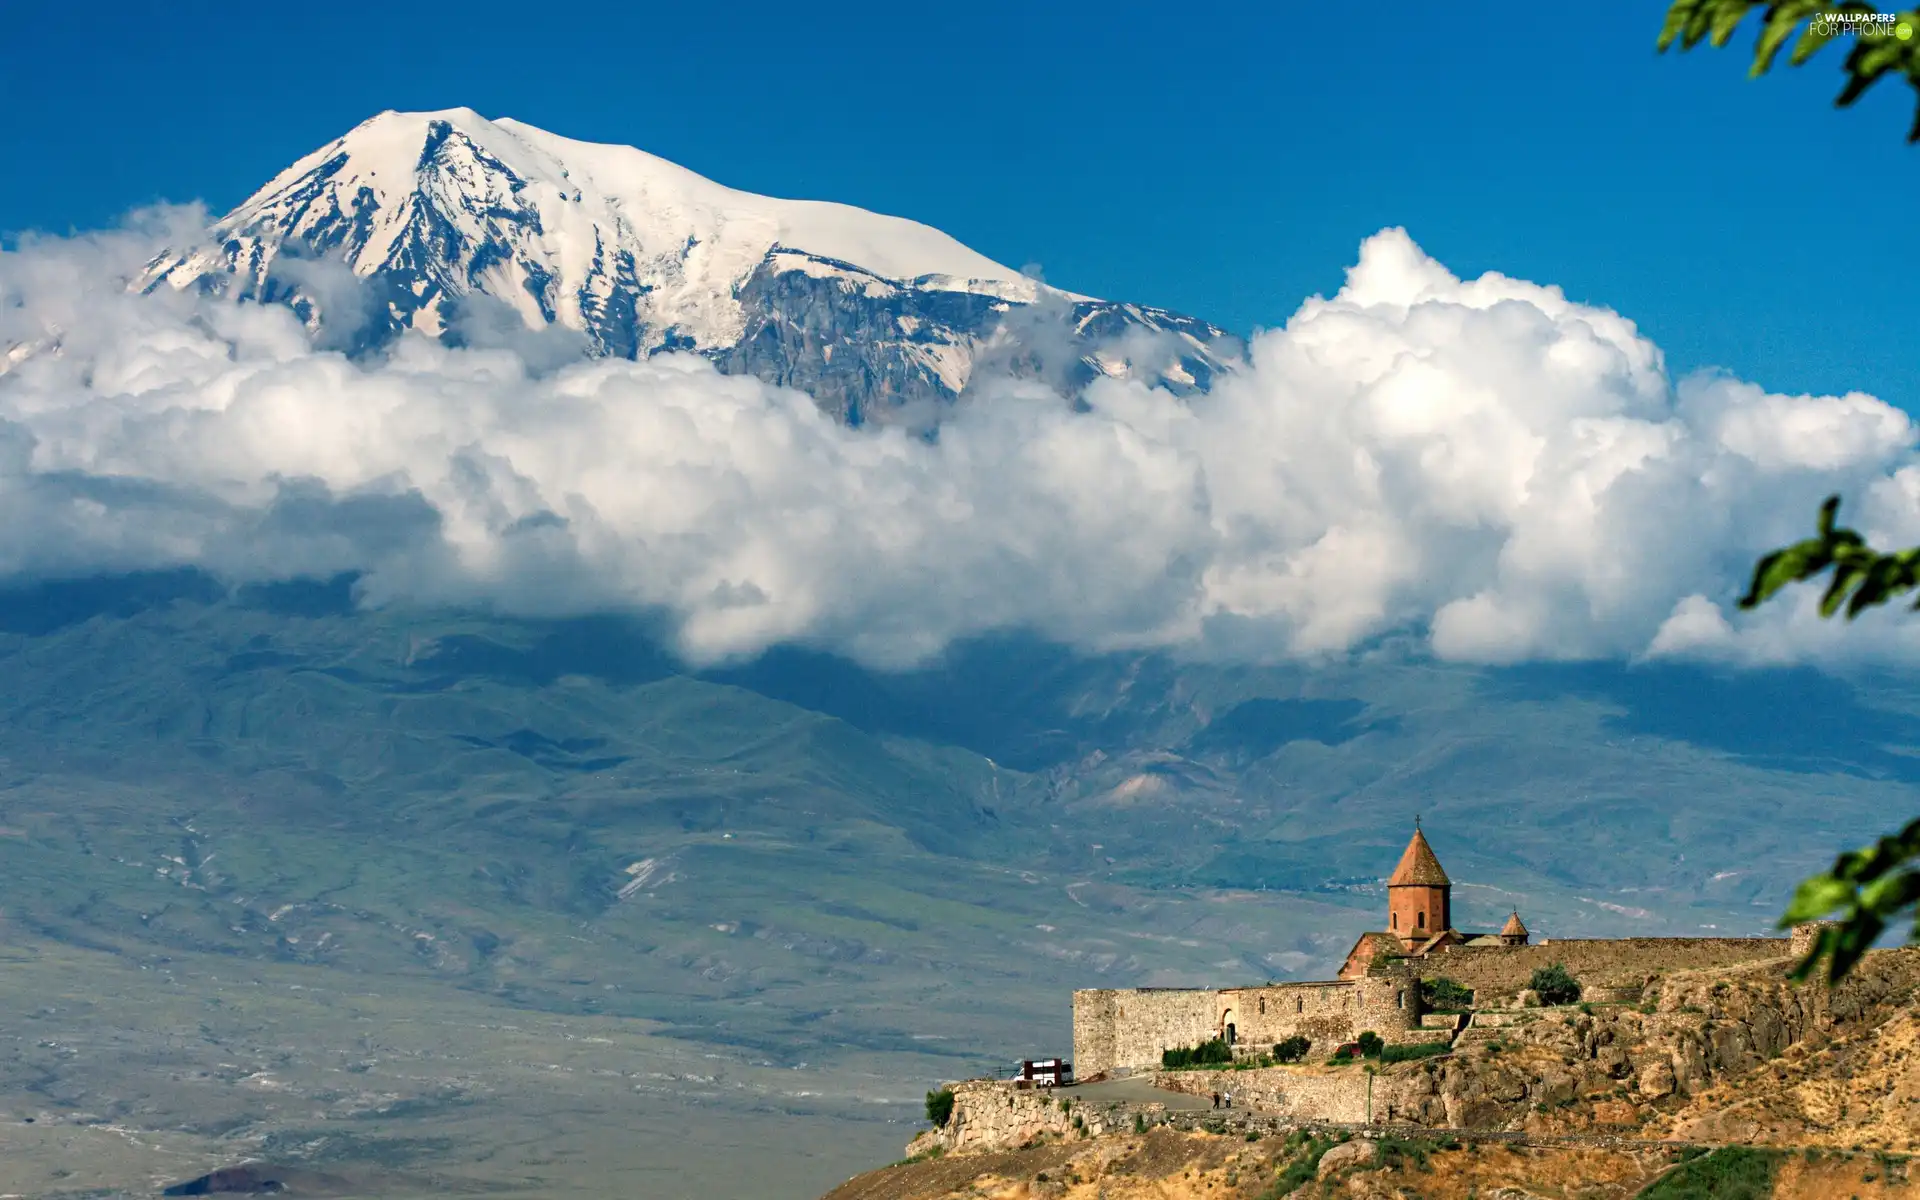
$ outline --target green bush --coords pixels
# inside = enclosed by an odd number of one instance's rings
[[[936,1091],[927,1091],[925,1098],[925,1111],[927,1119],[937,1127],[944,1127],[950,1119],[952,1114],[955,1098],[952,1090],[944,1088]]]
[[[1421,1138],[1410,1139],[1389,1135],[1379,1139],[1377,1146],[1378,1161],[1388,1167],[1400,1167],[1409,1163],[1416,1169],[1424,1172],[1430,1170],[1429,1157],[1436,1150],[1455,1148],[1458,1143],[1449,1138],[1444,1142]]]
[[[1320,1161],[1328,1149],[1337,1144],[1334,1140],[1311,1137],[1299,1146],[1300,1153],[1278,1174],[1268,1189],[1262,1193],[1262,1200],[1273,1200],[1287,1195],[1315,1178]],[[1289,1149],[1294,1149],[1293,1138],[1289,1136]]]
[[[1361,1032],[1356,1040],[1362,1056],[1369,1058],[1378,1058],[1385,1047],[1385,1041],[1375,1032],[1370,1030]]]
[[[1447,1053],[1452,1049],[1447,1042],[1441,1041],[1427,1042],[1384,1046],[1379,1058],[1383,1065],[1403,1061],[1410,1061]]]
[[[1565,1005],[1578,1001],[1582,993],[1582,986],[1567,970],[1563,963],[1554,963],[1548,966],[1537,969],[1531,975],[1528,987],[1538,995],[1543,1005]]]
[[[1419,987],[1422,1005],[1426,1010],[1441,1012],[1458,1012],[1472,1008],[1474,992],[1450,978],[1439,977],[1431,979],[1421,979]]]
[[[1214,1065],[1230,1064],[1233,1060],[1232,1048],[1221,1038],[1216,1038],[1193,1047],[1163,1050],[1162,1067],[1167,1070],[1189,1069]]]
[[[1773,1195],[1773,1178],[1778,1157],[1776,1153],[1740,1147],[1726,1147],[1685,1161],[1662,1176],[1640,1194],[1640,1200],[1766,1200]]]
[[[1296,1035],[1274,1045],[1273,1050],[1274,1061],[1285,1063],[1302,1061],[1311,1048],[1311,1040],[1303,1036]]]

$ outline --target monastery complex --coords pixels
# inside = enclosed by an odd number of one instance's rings
[[[1422,1022],[1419,981],[1445,976],[1474,991],[1477,1006],[1489,1006],[1518,996],[1535,969],[1559,962],[1584,984],[1587,999],[1634,998],[1651,978],[1664,970],[1726,966],[1786,956],[1791,950],[1787,938],[1653,938],[1550,940],[1534,944],[1517,911],[1497,933],[1471,933],[1453,927],[1450,880],[1418,825],[1388,882],[1387,928],[1360,934],[1334,981],[1269,983],[1219,989],[1094,989],[1074,992],[1074,1067],[1082,1079],[1160,1069],[1162,1051],[1223,1038],[1238,1056],[1258,1056],[1290,1037],[1303,1036],[1328,1051],[1370,1029],[1389,1043],[1448,1039],[1451,1022]]]

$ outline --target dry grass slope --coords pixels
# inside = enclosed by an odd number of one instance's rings
[[[1288,1171],[1311,1150],[1274,1137],[1250,1143],[1239,1137],[1161,1131],[1046,1144],[1011,1152],[959,1156],[894,1166],[858,1177],[828,1194],[823,1200],[1228,1200],[1339,1197],[1355,1200],[1740,1200],[1748,1196],[1773,1200],[1908,1200],[1917,1193],[1907,1163],[1863,1152],[1782,1153],[1716,1170],[1712,1157],[1687,1161],[1665,1149],[1417,1143],[1386,1143],[1371,1160],[1321,1173]]]

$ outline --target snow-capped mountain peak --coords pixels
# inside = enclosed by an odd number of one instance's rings
[[[208,248],[160,257],[149,269],[147,284],[235,289],[241,297],[292,302],[318,324],[329,318],[302,264],[317,257],[343,263],[385,302],[384,334],[406,329],[445,335],[466,298],[479,294],[509,305],[529,327],[557,324],[583,332],[596,353],[630,357],[671,349],[704,352],[722,365],[810,388],[824,402],[854,414],[925,394],[950,397],[964,387],[979,349],[992,341],[1009,311],[1045,300],[1073,312],[1078,332],[1102,325],[1143,326],[1180,343],[1171,354],[1193,362],[1167,376],[1175,380],[1215,369],[1216,328],[1155,310],[1116,306],[1047,288],[924,224],[830,202],[778,199],[735,190],[636,148],[570,140],[516,121],[454,109],[423,113],[384,112],[296,162],[211,228]],[[865,346],[855,354],[825,348],[850,339]],[[1111,373],[1110,357],[1088,356],[1092,369]]]

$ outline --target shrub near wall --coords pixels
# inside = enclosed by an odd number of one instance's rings
[[[1470,1009],[1474,1002],[1474,992],[1451,978],[1439,977],[1419,981],[1423,1008],[1427,1012],[1458,1013]]]
[[[1551,1006],[1571,1004],[1579,1000],[1582,992],[1582,984],[1570,974],[1563,963],[1556,962],[1533,971],[1527,987],[1538,995],[1542,1004]]]
[[[951,1118],[955,1101],[955,1093],[950,1089],[940,1089],[935,1091],[927,1091],[925,1099],[925,1113],[928,1120],[936,1127],[945,1127]]]
[[[1162,1070],[1176,1070],[1215,1065],[1232,1064],[1234,1057],[1232,1050],[1224,1039],[1216,1038],[1193,1047],[1169,1049],[1162,1052]]]

